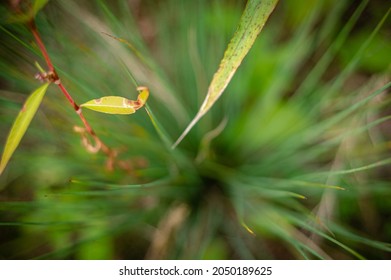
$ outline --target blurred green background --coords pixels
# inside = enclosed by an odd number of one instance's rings
[[[144,109],[131,116],[112,116],[85,110],[84,114],[96,132],[108,146],[118,150],[121,166],[109,171],[104,153],[92,154],[86,151],[73,127],[83,125],[56,85],[51,85],[37,114],[0,180],[0,259],[351,259],[390,259],[391,215],[390,123],[391,25],[389,1],[281,1],[222,97],[175,150],[171,150],[161,138]],[[131,77],[151,90],[148,105],[164,136],[172,144],[196,113],[206,95],[209,83],[239,22],[246,1],[222,0],[178,1],[174,0],[84,1],[51,0],[36,17],[36,25],[64,85],[79,104],[98,97],[113,95],[136,99],[137,93]],[[45,65],[33,37],[26,25],[10,22],[12,12],[7,3],[1,5],[0,80],[0,143],[5,143],[7,134],[25,99],[37,86],[35,61]],[[103,34],[103,32],[125,39],[134,49]]]

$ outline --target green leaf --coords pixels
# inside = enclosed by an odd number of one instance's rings
[[[94,111],[110,114],[133,114],[137,110],[141,108],[146,102],[148,98],[149,94],[148,88],[144,87],[138,87],[137,89],[140,93],[136,101],[130,100],[123,97],[115,96],[108,96],[96,99],[91,100],[81,105],[81,107],[84,107]]]
[[[16,22],[23,23],[27,22],[34,19],[36,15],[49,1],[50,0],[35,0],[32,5],[30,9],[24,13],[16,14],[12,15],[8,20],[9,22],[14,23]]]
[[[29,125],[36,112],[39,107],[48,87],[49,83],[46,83],[33,92],[28,98],[24,104],[15,121],[7,138],[0,164],[0,175],[2,174],[9,160],[19,144]]]
[[[129,100],[123,97],[115,96],[107,96],[105,97],[100,98],[92,100],[91,100],[81,105],[81,107],[84,107],[94,111],[110,114],[131,114],[135,113],[136,110],[135,110],[131,100]]]
[[[209,86],[207,95],[202,105],[197,114],[178,139],[172,148],[174,148],[179,144],[192,128],[209,110],[221,95],[229,83],[244,58],[251,48],[266,22],[269,16],[274,9],[278,1],[279,0],[249,0],[243,13],[237,29],[228,46],[220,63],[220,65]]]
[[[35,0],[32,8],[32,12],[34,16],[50,1],[48,0]]]

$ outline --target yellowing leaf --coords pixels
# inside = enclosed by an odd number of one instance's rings
[[[137,110],[141,108],[146,102],[149,96],[149,91],[147,87],[139,87],[136,89],[140,92],[136,101],[127,99],[123,97],[115,96],[108,96],[96,99],[91,100],[81,105],[81,107],[84,107],[94,111],[110,114],[133,114]]]
[[[19,144],[29,125],[37,110],[38,109],[43,97],[45,94],[49,84],[46,83],[33,92],[28,98],[25,102],[15,121],[7,138],[0,164],[0,176],[5,168],[9,160]]]
[[[215,73],[209,86],[207,95],[201,107],[196,115],[172,147],[175,148],[183,139],[192,128],[206,113],[213,105],[222,94],[232,78],[240,64],[251,48],[262,29],[272,11],[273,11],[278,1],[279,0],[249,0],[241,17],[238,27],[227,48],[221,61],[218,69]]]
[[[133,114],[135,111],[133,104],[132,106],[132,101],[127,99],[123,97],[115,96],[107,96],[105,97],[100,98],[92,100],[91,100],[81,105],[81,107],[84,107],[94,111],[110,114]]]

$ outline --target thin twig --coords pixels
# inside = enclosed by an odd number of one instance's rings
[[[49,55],[43,42],[33,19],[28,24],[33,35],[44,58],[49,69],[49,71],[44,78],[53,83],[57,85],[70,103],[81,120],[88,134],[90,134],[93,139],[98,147],[108,156],[108,160],[112,162],[115,158],[117,154],[116,151],[108,147],[96,134],[84,116],[81,109],[64,86],[61,81],[54,67]]]
[[[54,66],[53,65],[48,54],[45,46],[40,36],[36,26],[34,20],[29,21],[29,25],[30,29],[33,34],[36,41],[47,64],[50,71],[55,72]]]

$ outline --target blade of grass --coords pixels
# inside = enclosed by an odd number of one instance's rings
[[[197,114],[171,148],[174,149],[184,138],[192,128],[209,110],[222,94],[246,55],[248,53],[262,29],[271,13],[274,9],[278,1],[279,0],[268,0],[264,1],[256,0],[249,0],[241,18],[237,29],[226,50],[223,58],[218,69],[210,83],[207,95]]]
[[[344,236],[348,239],[359,243],[367,245],[374,248],[388,252],[391,252],[391,244],[389,243],[382,242],[363,237],[358,235],[351,230],[346,229],[341,226],[336,224],[332,224],[331,227],[333,231],[337,234],[343,235]]]
[[[170,178],[165,178],[151,182],[142,184],[136,184],[124,185],[108,183],[103,182],[91,181],[86,181],[75,179],[70,180],[71,183],[86,186],[102,187],[104,189],[109,190],[113,190],[132,189],[145,188],[159,186],[163,186],[170,182]]]
[[[366,0],[362,1],[339,34],[312,70],[301,85],[294,96],[294,98],[301,96],[302,98],[311,92],[318,84],[322,76],[329,66],[335,56],[335,53],[340,50],[343,45],[348,37],[349,34],[359,18],[364,9],[370,1]]]
[[[222,180],[228,184],[237,185],[241,185],[242,183],[246,185],[250,184],[254,186],[269,185],[273,185],[274,188],[294,188],[298,186],[303,187],[319,188],[339,190],[345,190],[344,188],[339,186],[310,181],[298,180],[302,176],[295,178],[277,178],[271,177],[253,176],[246,173],[240,172],[225,166],[210,162],[205,162],[204,164],[208,169],[211,173],[207,175]],[[326,171],[325,174],[329,174]]]
[[[297,224],[297,225],[314,233],[341,247],[342,248],[354,256],[358,259],[364,260],[366,258],[348,246],[334,238],[310,225],[303,221],[301,219],[289,214],[286,214],[286,218],[290,220],[293,224]]]
[[[365,52],[374,38],[386,21],[389,16],[391,12],[391,8],[390,7],[375,28],[364,42],[348,64],[339,74],[336,79],[331,82],[330,85],[325,88],[321,95],[323,100],[331,97],[338,93],[343,84],[351,74],[357,67]],[[322,103],[317,100],[316,106],[313,106],[313,108],[310,112],[310,115],[317,111]]]
[[[310,174],[314,176],[324,175],[328,174],[329,175],[339,175],[350,174],[358,172],[360,172],[375,168],[377,167],[391,164],[391,158],[387,158],[387,159],[382,160],[366,165],[354,168],[342,170],[330,171],[316,173]]]
[[[156,131],[163,142],[167,147],[171,146],[172,141],[168,135],[168,134],[164,128],[161,124],[157,119],[148,104],[146,104],[145,109]],[[135,78],[130,71],[123,62],[124,61],[120,61],[123,68],[130,78],[135,85],[138,88],[138,84]],[[128,43],[125,39],[124,41],[123,39],[124,43],[128,44]]]
[[[312,126],[302,132],[295,135],[291,137],[291,141],[280,144],[278,151],[269,156],[267,160],[269,165],[275,164],[276,161],[280,161],[282,158],[286,158],[292,156],[292,154],[297,153],[297,149],[305,143],[297,140],[300,139],[307,139],[308,142],[313,141],[318,137],[324,133],[334,125],[339,123],[359,110],[363,110],[364,105],[365,106],[372,100],[377,96],[381,94],[391,87],[391,81],[380,88],[372,92],[372,93],[333,116],[324,120],[319,122],[316,126]],[[326,148],[322,145],[316,145],[311,153],[307,153],[307,157],[313,157],[317,154],[322,152],[322,150]],[[306,147],[307,152],[311,151]]]
[[[155,129],[162,141],[166,146],[168,148],[170,147],[172,142],[169,137],[167,133],[154,115],[149,106],[147,104],[145,108],[145,109]]]
[[[140,51],[136,48],[128,41],[122,38],[109,34],[105,32],[101,32],[101,33],[114,39],[128,46],[131,51],[135,54],[137,58],[139,58],[141,62],[142,62],[150,68],[152,69],[153,67],[149,61],[145,58]]]

